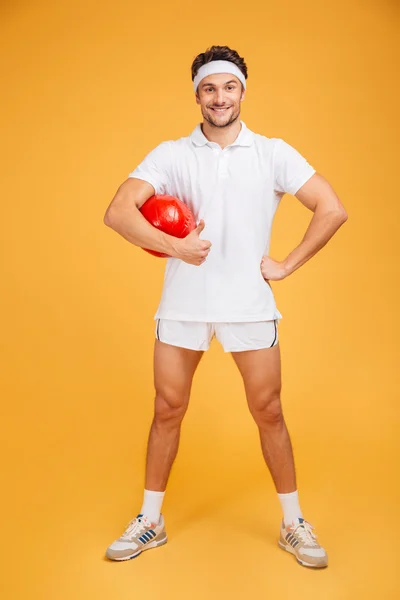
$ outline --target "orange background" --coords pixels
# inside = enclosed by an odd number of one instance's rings
[[[400,589],[396,572],[398,552],[398,403],[399,324],[398,247],[399,200],[397,194],[399,119],[399,4],[393,0],[321,2],[236,2],[192,5],[182,0],[137,4],[126,1],[22,1],[1,3],[2,92],[1,96],[2,166],[2,381],[2,597],[6,599],[169,598],[191,600],[247,597],[348,599],[363,598],[397,599]],[[201,119],[189,76],[192,59],[212,44],[228,44],[245,57],[249,69],[248,90],[241,117],[252,130],[270,137],[281,137],[298,149],[333,186],[349,214],[349,221],[317,256],[284,281],[272,285],[282,315],[280,334],[283,368],[283,405],[295,452],[301,506],[329,554],[330,566],[321,572],[306,569],[277,547],[281,509],[259,445],[258,433],[246,405],[241,379],[230,356],[214,341],[196,373],[190,407],[183,426],[181,444],[163,504],[169,544],[125,564],[105,561],[104,551],[141,507],[144,481],[144,459],[153,406],[152,358],[155,314],[162,286],[164,261],[146,254],[103,225],[103,215],[117,188],[148,151],[162,141],[188,135]],[[271,257],[281,260],[299,243],[312,215],[291,195],[283,197],[273,228]]]

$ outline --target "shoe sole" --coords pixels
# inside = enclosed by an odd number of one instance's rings
[[[314,568],[324,568],[328,566],[327,564],[316,565],[314,564],[308,563],[300,559],[296,554],[295,550],[290,545],[282,543],[279,539],[278,543],[279,547],[294,555],[297,561],[303,566]]]
[[[113,557],[105,555],[110,559],[116,561],[121,561],[130,560],[137,557],[143,552],[149,549],[150,549],[162,546],[167,543],[168,539],[168,535],[164,535],[166,536],[160,540],[154,540],[145,546],[140,550],[130,555],[122,557]]]

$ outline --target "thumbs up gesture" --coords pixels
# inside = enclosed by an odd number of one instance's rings
[[[212,245],[210,241],[201,240],[199,236],[205,228],[205,223],[203,219],[201,219],[197,227],[184,238],[176,240],[175,247],[176,251],[174,257],[178,258],[189,264],[200,266],[205,261]]]

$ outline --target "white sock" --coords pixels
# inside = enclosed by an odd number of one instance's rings
[[[279,498],[283,512],[283,516],[285,527],[293,521],[298,517],[303,518],[303,515],[300,508],[298,497],[298,490],[290,493],[278,493]]]
[[[143,504],[141,509],[140,514],[147,516],[151,523],[158,523],[160,516],[161,512],[161,508],[165,492],[157,491],[153,491],[145,489],[144,494]]]

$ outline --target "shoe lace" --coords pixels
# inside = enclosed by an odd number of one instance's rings
[[[126,538],[130,538],[130,537],[140,533],[144,532],[148,525],[144,522],[142,518],[140,518],[136,517],[129,522],[124,532],[121,537]]]
[[[317,541],[316,543],[317,535],[311,531],[315,528],[308,522],[304,520],[303,522],[296,525],[292,533],[298,537],[304,543],[310,546],[318,546]]]

